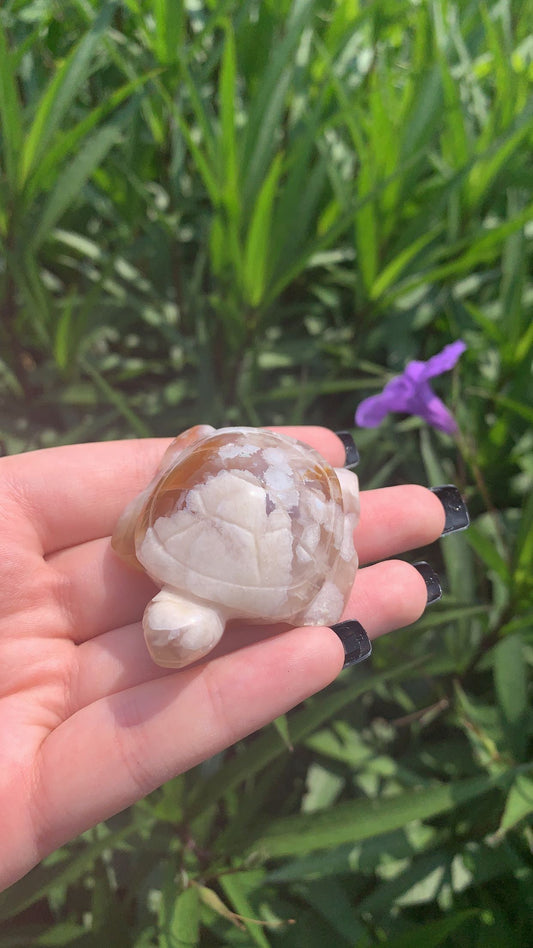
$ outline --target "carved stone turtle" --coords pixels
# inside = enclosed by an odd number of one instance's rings
[[[146,607],[143,624],[147,646],[155,663],[168,667],[182,667],[204,656],[218,643],[228,619],[245,619],[252,624],[282,622],[294,625],[330,625],[340,619],[352,586],[358,563],[352,535],[359,516],[358,479],[352,471],[332,468],[317,451],[290,437],[263,429],[195,427],[181,434],[169,447],[152,482],[123,512],[111,542],[116,552],[133,565],[141,566],[162,589]]]

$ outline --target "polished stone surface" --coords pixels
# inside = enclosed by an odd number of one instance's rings
[[[345,469],[333,469],[317,452],[292,438],[265,430],[249,428],[214,429],[198,425],[177,438],[166,453],[155,479],[122,515],[113,538],[113,547],[124,559],[143,568],[163,589],[146,608],[143,624],[148,647],[156,663],[178,668],[205,655],[218,642],[229,619],[247,619],[252,623],[287,622],[293,625],[331,625],[341,617],[357,568],[357,556],[353,544],[353,533],[359,514],[357,475]]]

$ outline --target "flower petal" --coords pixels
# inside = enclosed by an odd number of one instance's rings
[[[385,392],[380,394],[366,398],[358,405],[355,416],[355,421],[358,426],[370,428],[377,427],[389,412],[390,410],[388,399],[384,397]]]
[[[404,375],[394,378],[388,382],[381,393],[363,400],[357,408],[355,419],[357,425],[361,427],[377,427],[387,414],[392,411],[409,412],[409,405],[416,393],[412,383]]]
[[[414,360],[408,363],[403,373],[388,382],[382,393],[363,400],[356,411],[355,420],[360,427],[377,427],[388,412],[403,412],[421,417],[438,430],[451,434],[458,430],[454,418],[441,400],[434,392],[427,380],[452,369],[467,346],[461,339],[443,348],[444,349],[426,362]]]
[[[426,380],[426,363],[422,361],[414,360],[407,363],[407,364],[401,377],[407,378],[412,385],[417,386]]]
[[[428,387],[431,396],[426,398],[423,405],[420,405],[420,409],[417,413],[436,429],[452,435],[457,432],[458,428],[456,421],[446,406],[438,396]]]
[[[466,350],[467,347],[463,340],[459,340],[446,346],[442,351],[431,358],[424,364],[424,370],[423,375],[425,379],[431,378],[450,370],[454,367],[462,353]]]

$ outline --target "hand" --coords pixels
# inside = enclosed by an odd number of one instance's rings
[[[176,774],[190,768],[257,729],[330,683],[342,668],[345,653],[339,637],[328,628],[228,630],[221,645],[205,662],[176,672],[153,665],[144,643],[139,617],[155,590],[149,579],[129,569],[111,551],[109,537],[125,504],[149,481],[169,441],[156,439],[59,447],[0,460],[0,505],[2,528],[0,543],[0,810],[3,824],[0,889],[9,885],[62,843],[133,803]],[[361,520],[354,537],[362,565],[434,541],[444,529],[444,508],[436,495],[423,487],[405,486],[361,493]],[[344,618],[357,618],[372,638],[415,621],[425,609],[428,589],[419,571],[404,562],[389,560],[359,570]],[[346,454],[338,437],[323,428],[287,429],[317,449],[335,465],[342,466]]]

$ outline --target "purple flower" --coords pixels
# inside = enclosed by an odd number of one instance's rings
[[[437,429],[453,435],[457,430],[457,425],[453,417],[442,401],[433,391],[428,380],[452,369],[467,346],[461,339],[445,347],[445,348],[426,362],[412,361],[408,363],[402,375],[396,377],[387,383],[382,393],[363,400],[357,409],[355,419],[357,426],[370,428],[377,427],[389,412],[401,412],[420,416]]]

